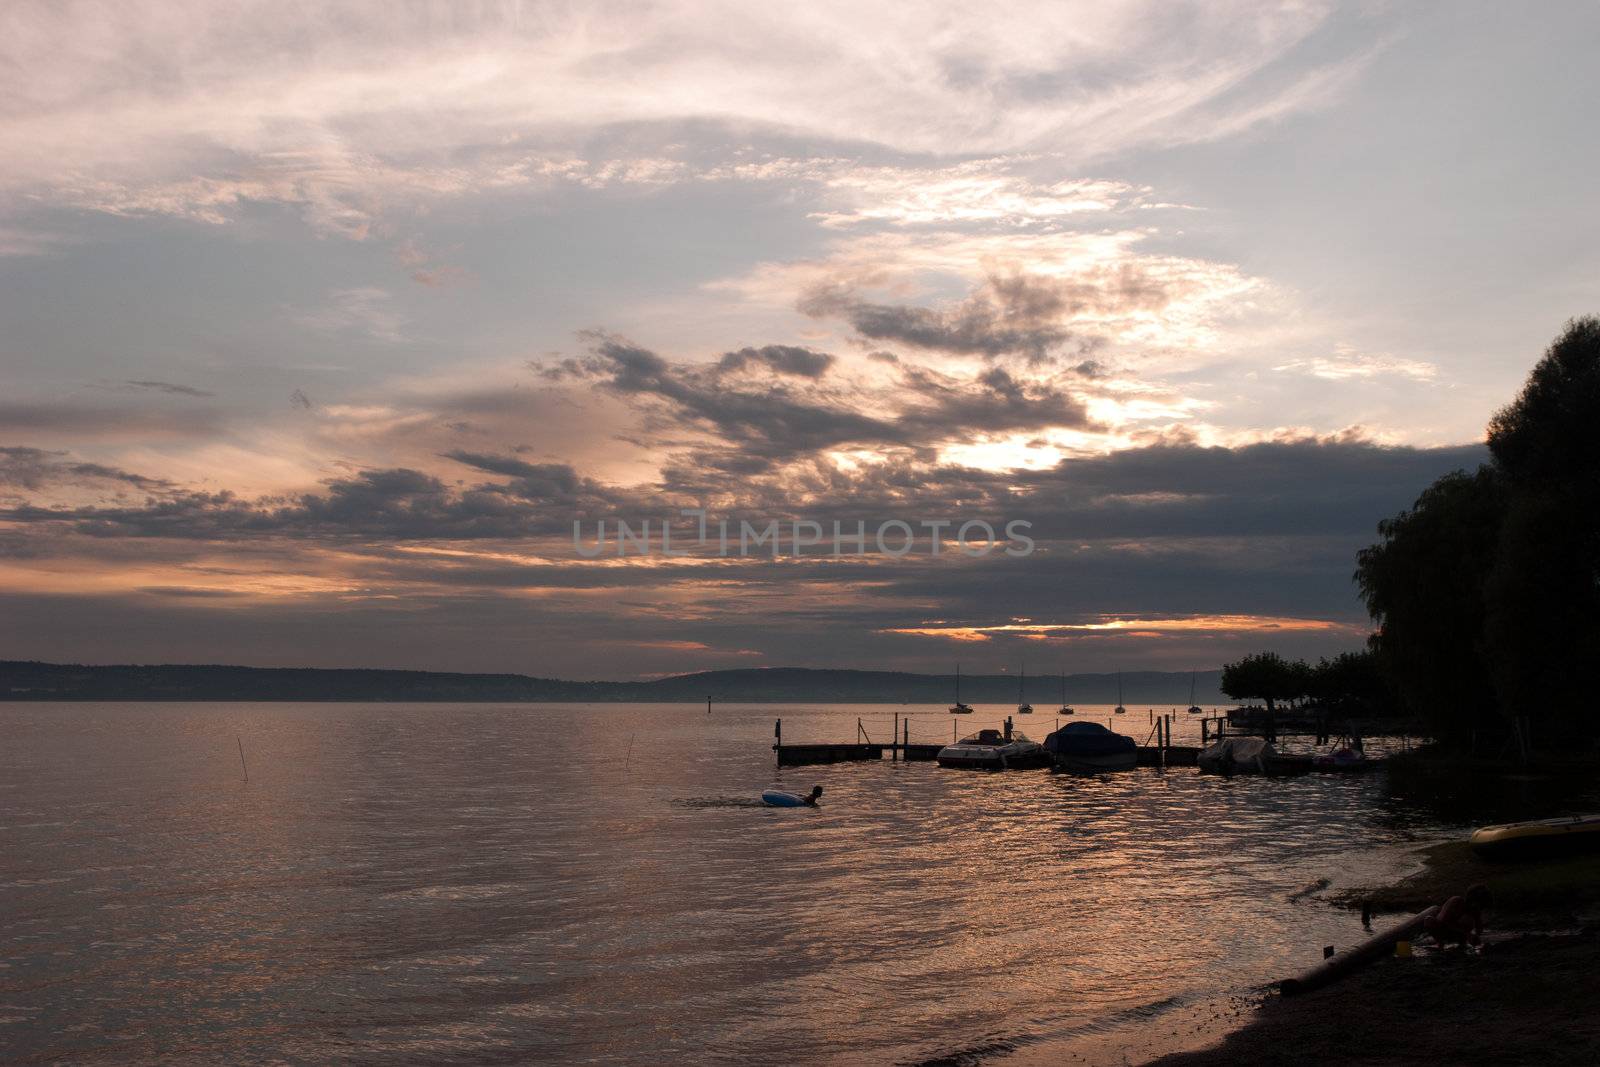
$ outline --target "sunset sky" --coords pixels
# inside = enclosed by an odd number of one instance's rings
[[[0,658],[501,670],[565,677],[637,678],[709,668],[802,665],[977,672],[1209,667],[1260,647],[1311,656],[1360,647],[1367,625],[1351,581],[1355,551],[1439,473],[1479,462],[1483,427],[1569,316],[1600,310],[1595,115],[1600,14],[1591,3],[1096,3],[515,4],[9,3],[0,22]],[[695,506],[734,520],[1031,522],[1032,556],[904,555],[583,558],[573,549],[573,521],[660,519]]]

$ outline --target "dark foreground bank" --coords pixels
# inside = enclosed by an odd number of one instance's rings
[[[1155,1062],[1161,1067],[1216,1067],[1290,1062],[1358,1064],[1600,1064],[1600,1012],[1595,1011],[1595,996],[1600,993],[1600,931],[1591,930],[1565,935],[1521,934],[1488,944],[1480,955],[1456,950],[1383,961],[1333,986],[1295,998],[1270,997],[1252,1023],[1213,1049],[1168,1056]]]
[[[1425,937],[1412,959],[1389,958],[1321,990],[1291,998],[1269,995],[1252,1022],[1215,1048],[1165,1057],[1155,1062],[1162,1067],[1284,1063],[1293,1060],[1366,1064],[1600,1064],[1600,923],[1600,855],[1538,863],[1497,864],[1478,859],[1462,841],[1425,849],[1423,869],[1393,885],[1344,893],[1336,901],[1348,907],[1372,906],[1378,930],[1402,915],[1416,912],[1474,883],[1485,883],[1494,895],[1487,942],[1481,953],[1436,949]]]

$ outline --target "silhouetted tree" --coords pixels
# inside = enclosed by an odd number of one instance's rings
[[[1388,682],[1375,650],[1343,653],[1331,659],[1324,658],[1312,669],[1308,687],[1310,696],[1322,707],[1342,715],[1370,715],[1387,713],[1392,703]]]
[[[1483,724],[1497,722],[1495,690],[1481,649],[1486,616],[1485,585],[1495,560],[1505,495],[1496,471],[1485,465],[1475,473],[1457,472],[1444,476],[1423,492],[1411,509],[1378,525],[1383,541],[1359,552],[1355,577],[1362,597],[1378,628],[1370,643],[1392,681],[1402,706],[1423,718],[1442,741],[1465,741]]]
[[[1220,686],[1223,692],[1233,699],[1260,699],[1265,702],[1269,713],[1276,713],[1278,702],[1292,700],[1306,695],[1310,674],[1306,664],[1298,661],[1291,662],[1272,652],[1264,652],[1245,657],[1222,668]]]
[[[1492,417],[1487,441],[1507,487],[1504,518],[1496,558],[1486,584],[1485,650],[1500,706],[1515,722],[1524,741],[1533,722],[1561,737],[1595,732],[1599,726],[1586,698],[1589,669],[1600,660],[1600,320],[1591,317],[1572,320],[1535,367],[1518,399]]]
[[[1444,476],[1422,494],[1411,509],[1379,525],[1382,541],[1360,552],[1355,580],[1378,629],[1370,642],[1401,703],[1426,718],[1438,738],[1465,741],[1486,726],[1512,725],[1525,747],[1532,723],[1562,739],[1600,732],[1600,717],[1589,710],[1583,692],[1593,663],[1600,662],[1600,319],[1573,319],[1536,365],[1518,399],[1494,415],[1487,432],[1493,464]]]

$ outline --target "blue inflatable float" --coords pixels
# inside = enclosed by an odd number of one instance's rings
[[[768,790],[763,792],[762,797],[763,802],[768,806],[787,807],[815,806],[823,791],[821,786],[815,786],[811,794],[805,795],[776,790]]]

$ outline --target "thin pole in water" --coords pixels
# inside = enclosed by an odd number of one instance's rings
[[[245,782],[248,782],[248,770],[242,745],[242,738],[236,733],[236,739],[241,761],[241,766]]]
[[[625,758],[625,771],[627,770],[631,756],[631,752],[636,734],[630,734],[630,739]]]
[[[712,698],[708,694],[707,701],[707,705],[706,712],[709,716],[712,711]]]

